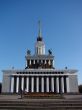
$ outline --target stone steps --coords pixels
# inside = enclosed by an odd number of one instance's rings
[[[62,107],[58,106],[56,106],[48,107],[50,106],[46,107],[42,107],[28,106],[0,106],[0,109],[4,109],[13,110],[14,109],[19,110],[17,109],[23,110],[27,110],[25,109],[32,110],[56,110],[54,109],[59,110],[82,110],[82,106],[60,106]]]
[[[28,100],[21,100],[17,101],[19,100],[11,101],[7,101],[3,100],[5,101],[0,101],[0,110],[82,110],[82,101],[80,100],[81,101],[77,100],[79,101],[74,100],[76,101],[72,100],[74,101],[70,100],[57,100],[59,101],[55,100],[37,100],[39,99],[35,100],[30,100],[29,102],[29,98]]]
[[[37,102],[35,103],[29,103],[31,102],[27,103],[29,102],[25,103],[19,103],[21,102],[17,103],[18,102],[14,103],[8,103],[4,102],[6,103],[0,103],[0,105],[19,105],[23,106],[21,105],[29,106],[27,105],[35,106],[39,106],[37,105],[41,106],[46,105],[44,106],[48,106],[52,105],[50,106],[54,105],[54,106],[58,105],[62,106],[62,105],[66,106],[71,105],[69,106],[74,106],[72,105],[77,106],[82,105],[82,103],[46,103],[48,102],[44,103],[40,103],[42,102],[38,103]]]

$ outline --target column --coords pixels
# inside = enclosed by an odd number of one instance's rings
[[[25,62],[25,67],[27,67],[27,59]]]
[[[56,93],[59,93],[59,77],[56,77]]]
[[[31,64],[31,58],[30,60],[30,66]]]
[[[45,59],[45,63],[46,65],[46,61]]]
[[[36,92],[39,92],[39,77],[37,75],[36,80]]]
[[[17,75],[16,80],[16,93],[20,92],[19,91],[19,77]]]
[[[33,64],[35,64],[35,60],[33,60]]]
[[[15,76],[11,77],[11,90],[10,90],[12,94],[14,91],[14,77]]]
[[[30,76],[26,77],[26,89],[28,93],[29,91],[29,77]]]
[[[51,67],[53,67],[53,60],[51,60]]]
[[[49,63],[49,66],[51,64],[50,59],[48,63]]]
[[[51,77],[51,92],[54,92],[54,77]]]
[[[31,82],[31,92],[34,92],[34,77],[32,75]]]
[[[41,80],[41,92],[44,92],[44,77],[42,77]]]
[[[43,60],[41,60],[41,64],[43,64]]]
[[[69,83],[69,77],[66,77],[66,90],[68,94],[70,92]]]
[[[53,61],[53,68],[54,66],[54,59]]]
[[[24,90],[24,77],[22,77],[22,80],[21,89]]]
[[[61,92],[64,93],[64,77],[61,77]]]
[[[49,92],[49,77],[47,77],[46,80],[46,92]]]

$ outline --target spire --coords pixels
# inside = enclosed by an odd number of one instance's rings
[[[41,23],[39,19],[38,23],[38,27],[39,29],[37,41],[42,41],[41,29]]]
[[[41,37],[41,21],[39,19],[38,24],[39,30],[38,37]]]

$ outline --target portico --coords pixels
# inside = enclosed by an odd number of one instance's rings
[[[43,75],[39,74],[40,75],[36,74],[37,75],[33,74],[34,75],[30,74],[24,74],[24,76],[20,74],[21,75],[12,75],[11,77],[11,81],[10,92],[13,93],[19,93],[21,89],[21,87],[23,91],[30,92],[47,92],[62,93],[66,93],[70,91],[69,88],[69,79],[68,75],[65,75],[61,76],[57,75],[53,74],[55,75],[47,74],[49,75],[41,74]],[[19,82],[19,79],[21,81]],[[21,83],[22,84],[18,84],[20,83]],[[66,81],[66,85],[65,83]],[[19,86],[20,85],[22,86]]]

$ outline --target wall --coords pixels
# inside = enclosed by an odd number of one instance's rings
[[[70,75],[69,78],[69,82],[70,92],[73,93],[77,93],[78,91],[78,82],[77,75]]]

